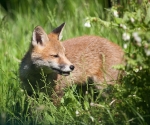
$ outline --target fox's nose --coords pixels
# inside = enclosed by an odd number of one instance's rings
[[[74,70],[75,66],[74,68],[74,65],[70,65],[70,69],[73,70]]]

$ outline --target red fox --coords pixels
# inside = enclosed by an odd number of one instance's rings
[[[55,84],[54,81],[57,80],[57,74],[64,75],[66,76],[70,74],[70,72],[74,70],[74,65],[66,58],[65,53],[65,48],[64,48],[59,40],[61,36],[61,32],[64,26],[64,23],[55,29],[48,35],[45,32],[40,26],[35,27],[34,31],[33,32],[32,39],[28,52],[27,52],[22,60],[20,67],[20,78],[23,83],[23,85],[29,94],[32,93],[33,89],[35,90],[39,87],[40,91],[45,91],[44,85],[45,87],[45,81],[47,83],[51,83],[53,85]],[[44,82],[43,78],[45,78],[45,80]]]
[[[20,66],[20,77],[27,91],[30,92],[32,91],[32,86],[34,89],[38,86],[42,90],[45,85],[42,79],[42,73],[44,74],[44,78],[46,83],[50,83],[50,88],[52,87],[55,91],[57,96],[60,97],[63,95],[63,89],[67,86],[73,84],[83,85],[88,79],[92,80],[95,84],[96,88],[101,89],[102,87],[102,83],[114,84],[118,78],[119,71],[112,67],[123,63],[123,59],[124,53],[122,49],[117,44],[113,43],[106,39],[98,36],[83,36],[75,38],[70,39],[62,42],[62,44],[58,41],[61,36],[62,30],[64,26],[64,23],[55,29],[49,34],[47,35],[43,29],[39,26],[34,29],[33,33],[32,40],[29,50],[24,57]]]

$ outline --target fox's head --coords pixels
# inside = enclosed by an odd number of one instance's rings
[[[60,40],[62,31],[65,24],[64,22],[63,24],[62,24],[51,32],[51,33],[47,35],[43,29],[39,26],[35,27],[33,33],[30,51],[31,53],[31,59],[32,63],[36,68],[43,69],[44,72],[47,73],[54,71],[62,75],[69,75],[71,71],[75,70],[74,69],[74,65],[66,58],[65,53],[65,48],[64,48],[59,40]]]

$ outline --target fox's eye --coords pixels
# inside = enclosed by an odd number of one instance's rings
[[[57,54],[55,55],[50,55],[56,58],[60,56]]]

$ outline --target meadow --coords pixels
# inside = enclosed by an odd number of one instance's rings
[[[113,125],[146,125],[150,124],[150,96],[149,98],[150,90],[150,3],[146,0],[142,0],[144,1],[138,4],[136,0],[130,1],[128,0],[122,1],[118,5],[115,0],[112,0],[112,7],[108,9],[108,3],[104,0],[81,0],[72,1],[66,0],[39,0],[37,1],[29,0],[16,3],[17,0],[11,0],[9,6],[6,11],[1,5],[0,8],[0,124],[5,125],[5,124],[10,125],[57,125]],[[21,83],[18,72],[20,62],[25,53],[28,49],[34,27],[38,25],[42,26],[45,31],[49,33],[63,22],[67,22],[63,32],[63,40],[83,35],[95,35],[104,37],[116,43],[122,47],[125,53],[126,65],[124,66],[116,66],[115,68],[124,71],[124,75],[120,81],[120,83],[113,86],[107,85],[107,88],[103,90],[95,90],[92,85],[90,86],[86,85],[86,92],[82,93],[82,88],[77,89],[75,85],[70,88],[66,88],[64,96],[61,101],[61,105],[57,107],[50,101],[49,96],[43,93],[37,93],[32,97],[28,97],[26,91],[21,88]],[[39,98],[36,98],[36,94],[38,94]],[[102,95],[107,92],[106,96]]]

